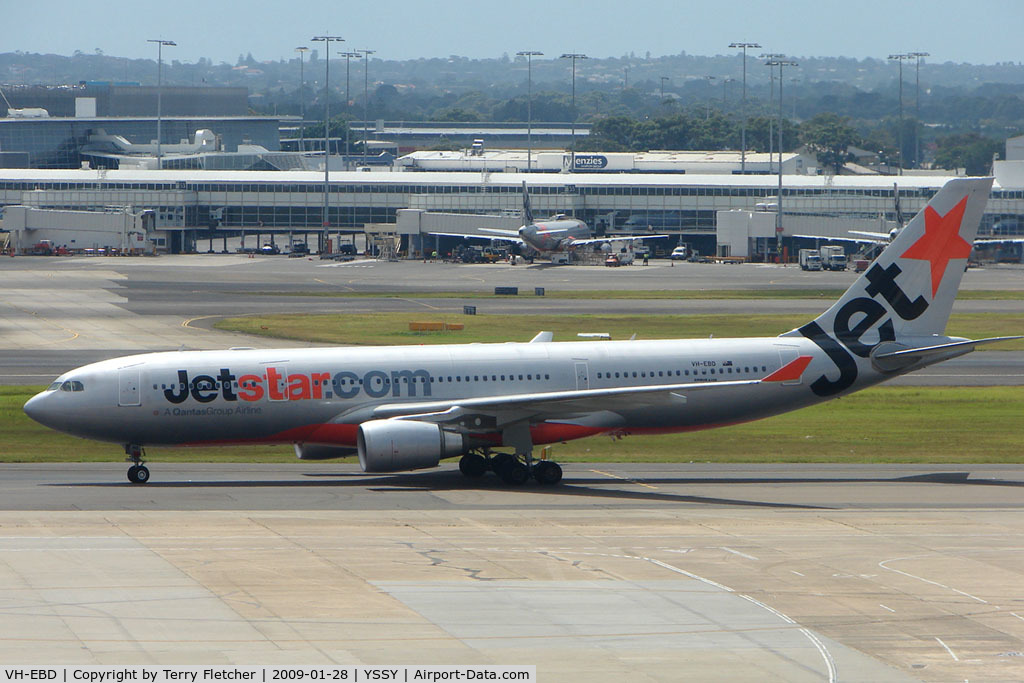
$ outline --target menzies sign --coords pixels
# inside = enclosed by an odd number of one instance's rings
[[[580,171],[595,170],[604,170],[608,165],[608,161],[607,156],[595,154],[577,154],[574,158],[574,170]]]

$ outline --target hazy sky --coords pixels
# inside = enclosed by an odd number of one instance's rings
[[[234,64],[239,54],[252,53],[257,60],[292,58],[295,45],[311,45],[309,37],[326,33],[346,38],[338,49],[376,48],[378,57],[400,59],[457,55],[475,58],[494,57],[527,49],[544,51],[547,59],[565,52],[583,52],[593,57],[679,54],[715,55],[734,52],[726,47],[732,41],[759,42],[765,50],[796,56],[886,57],[891,52],[928,51],[933,62],[991,63],[1023,60],[1024,0],[773,0],[692,1],[688,0],[451,0],[343,1],[217,0],[0,0],[3,28],[0,52],[21,51],[70,55],[75,50],[138,58],[154,58],[156,51],[147,38],[173,39],[179,46],[165,49],[165,58],[191,62],[203,57]]]

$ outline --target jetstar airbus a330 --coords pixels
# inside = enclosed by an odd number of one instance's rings
[[[26,414],[43,424],[74,435],[121,444],[133,464],[127,475],[135,484],[147,481],[150,473],[142,463],[144,445],[293,444],[299,458],[337,457],[355,451],[365,472],[389,472],[434,467],[444,458],[461,457],[460,468],[466,476],[480,476],[491,470],[508,483],[558,482],[563,472],[554,461],[533,458],[534,446],[590,436],[677,432],[730,425],[775,415],[860,390],[904,373],[962,355],[996,339],[969,340],[943,334],[991,186],[991,178],[950,180],[834,305],[810,323],[774,338],[575,342],[553,343],[545,332],[529,343],[153,353],[95,363],[66,373],[25,405]]]

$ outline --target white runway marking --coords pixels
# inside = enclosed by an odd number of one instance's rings
[[[968,593],[941,583],[934,581],[900,570],[893,568],[887,566],[887,563],[919,558],[924,556],[909,556],[911,557],[894,558],[877,563],[881,567],[887,570],[949,590],[984,604],[989,604],[988,601]]]
[[[652,558],[642,557],[642,559],[666,569],[689,577],[738,596],[770,612],[789,624],[799,627],[799,631],[812,643],[821,655],[827,667],[829,683],[835,683],[837,676],[836,666],[833,658],[828,650],[816,635],[783,613],[749,596],[739,593],[724,585],[705,578],[669,564]]]
[[[723,546],[719,548],[728,552],[757,562],[759,558],[736,550],[731,548]]]
[[[955,661],[959,662],[961,660],[957,656],[939,637],[935,637],[935,639],[950,655]]]

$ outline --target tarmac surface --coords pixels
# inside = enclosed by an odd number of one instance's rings
[[[492,478],[470,483],[449,463],[434,471],[368,476],[346,462],[303,462],[292,465],[183,464],[151,461],[152,483],[128,485],[123,464],[0,465],[0,663],[67,664],[536,664],[540,681],[789,681],[1024,680],[1024,497],[1024,466],[748,465],[566,464],[562,486],[506,488]],[[0,383],[43,384],[64,370],[101,358],[152,350],[291,345],[209,329],[216,317],[287,311],[335,312],[452,310],[468,302],[482,312],[793,312],[814,315],[829,304],[822,300],[567,300],[527,296],[505,299],[319,297],[275,294],[360,291],[490,292],[494,286],[558,289],[737,289],[758,287],[843,289],[853,273],[804,273],[795,268],[685,264],[613,269],[360,262],[339,264],[299,259],[199,255],[150,259],[5,259],[0,265]],[[904,379],[937,384],[1022,384],[1024,353],[979,352]],[[1024,289],[1024,268],[1002,267],[966,272],[965,289]],[[1024,301],[963,301],[957,311],[1024,313]]]
[[[0,496],[0,662],[53,664],[145,664],[194,663],[536,664],[540,681],[664,681],[697,680],[799,681],[1024,680],[1024,600],[1019,591],[1024,571],[1021,466],[932,466],[567,464],[564,486],[505,488],[492,481],[469,483],[450,465],[424,473],[368,477],[349,464],[197,465],[158,462],[146,487],[127,484],[122,465],[3,465]]]

